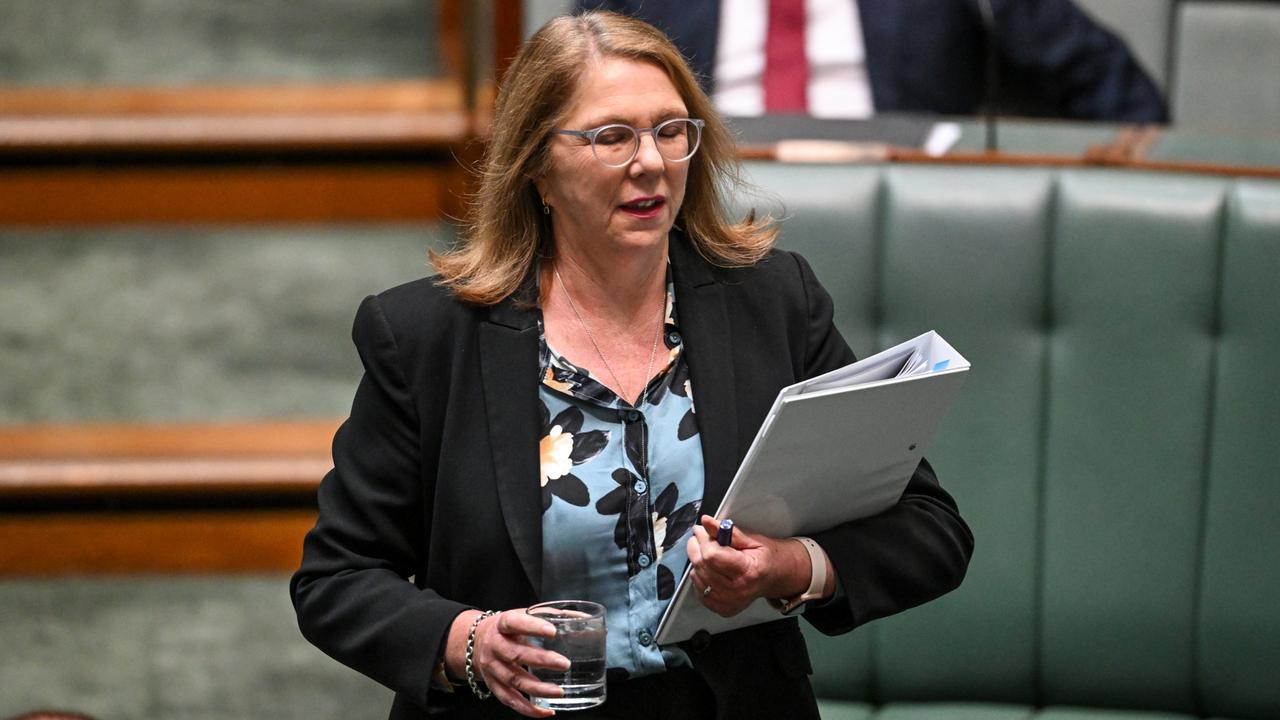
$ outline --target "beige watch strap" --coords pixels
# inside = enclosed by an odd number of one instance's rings
[[[772,605],[785,615],[792,614],[810,600],[821,598],[827,579],[827,561],[826,554],[816,542],[810,538],[801,536],[790,538],[797,541],[805,548],[809,557],[811,568],[811,577],[808,589],[801,594],[795,597],[771,601]]]

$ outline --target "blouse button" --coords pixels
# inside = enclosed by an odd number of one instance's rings
[[[666,336],[666,341],[668,345],[672,346],[679,345],[681,338],[680,334],[676,331],[669,331]]]
[[[651,562],[651,557],[647,554],[640,554],[637,559],[638,564],[643,568],[647,568]]]
[[[634,489],[637,494],[643,494],[647,489],[647,484],[642,480],[638,480],[634,485]]]
[[[638,410],[630,409],[621,411],[622,420],[626,423],[634,423],[640,420],[641,414]]]
[[[641,629],[637,634],[637,639],[642,646],[648,647],[653,641],[653,637],[650,631],[646,629]]]

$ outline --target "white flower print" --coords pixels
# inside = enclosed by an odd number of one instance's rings
[[[664,551],[664,542],[666,537],[667,527],[667,517],[661,516],[656,511],[651,514],[654,539],[656,560],[660,560]]]
[[[562,431],[561,426],[555,425],[540,441],[540,448],[541,486],[545,487],[550,480],[558,479],[570,471],[573,466],[571,455],[573,448],[573,435]]]

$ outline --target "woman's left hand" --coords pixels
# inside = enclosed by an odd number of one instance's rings
[[[807,553],[800,543],[790,539],[776,539],[754,534],[735,528],[730,546],[720,546],[715,539],[718,523],[709,516],[703,515],[687,544],[687,551],[691,564],[691,578],[703,604],[712,611],[726,618],[736,615],[758,598],[779,598],[797,596],[809,586],[811,570]]]

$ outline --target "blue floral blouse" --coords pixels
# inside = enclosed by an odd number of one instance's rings
[[[704,486],[704,465],[682,339],[677,327],[672,284],[668,278],[664,338],[666,363],[647,385],[637,406],[633,406],[548,346],[540,316],[540,457],[543,515],[543,596],[547,599],[586,599],[602,603],[607,608],[607,665],[640,676],[691,663],[680,648],[659,648],[653,640],[657,625],[688,563],[685,544],[699,515]]]

